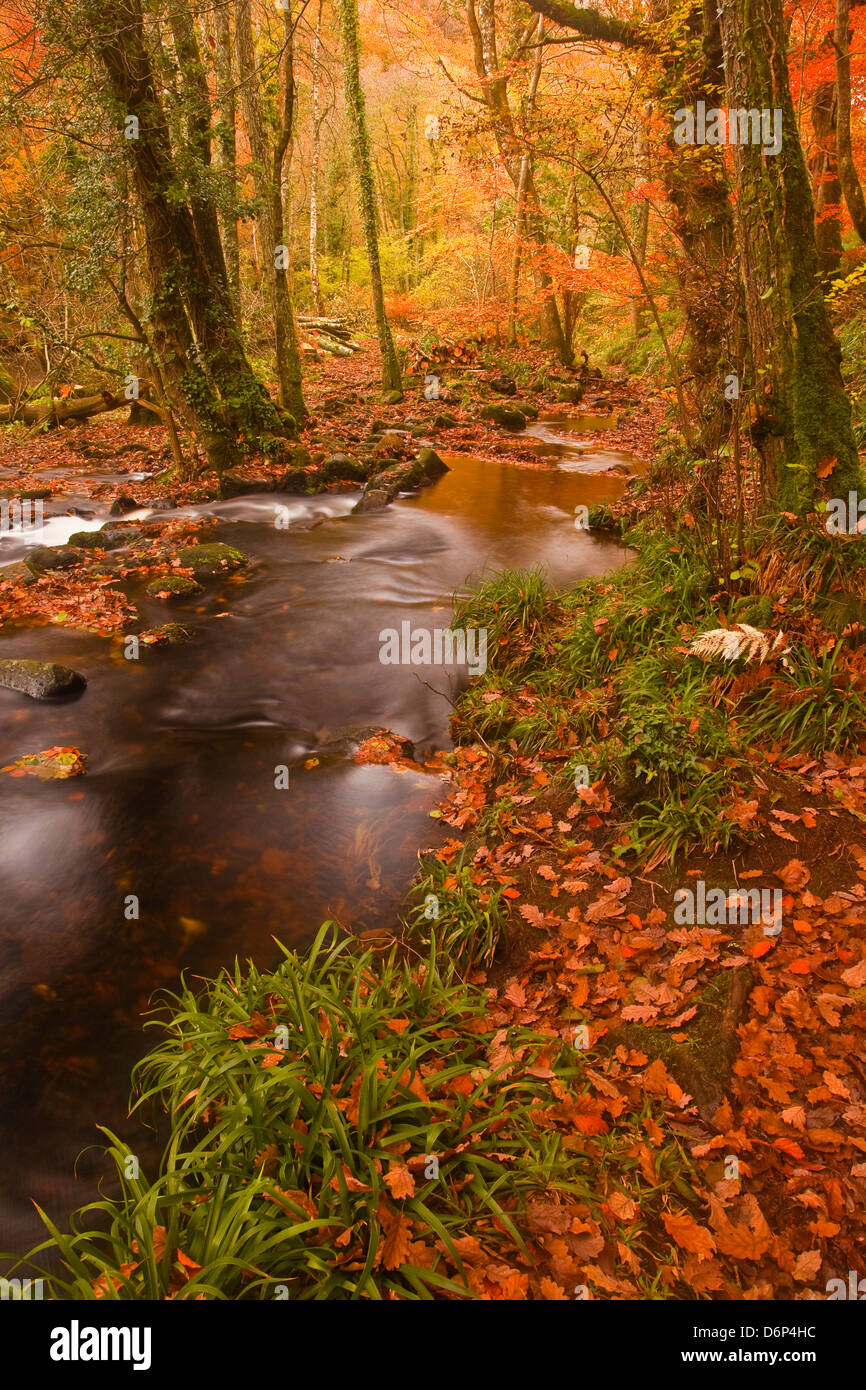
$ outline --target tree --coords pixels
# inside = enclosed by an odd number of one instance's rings
[[[850,0],[836,0],[835,22],[833,42],[836,54],[837,136],[837,155],[839,180],[852,221],[861,240],[866,242],[866,201],[853,159],[851,141],[850,11]]]
[[[782,505],[796,511],[805,511],[828,486],[839,496],[860,483],[859,459],[852,429],[850,404],[841,375],[841,353],[830,322],[823,294],[814,225],[814,205],[791,93],[787,61],[787,30],[782,0],[728,0],[719,10],[728,107],[736,110],[781,111],[782,141],[778,155],[765,154],[761,143],[740,139],[732,146],[736,190],[735,221],[748,325],[749,345],[759,410],[751,433],[761,457],[766,482]],[[828,483],[819,481],[818,467],[835,459]]]
[[[338,0],[343,43],[345,98],[352,136],[352,148],[359,191],[360,211],[370,276],[373,302],[382,361],[382,385],[385,392],[402,390],[401,374],[393,339],[385,308],[383,283],[379,253],[377,207],[364,96],[360,78],[360,44],[357,0]]]
[[[235,0],[235,42],[242,103],[252,159],[253,179],[259,206],[258,216],[266,287],[275,327],[277,380],[280,404],[288,408],[298,420],[307,414],[303,397],[300,353],[291,286],[291,253],[285,241],[285,212],[283,194],[284,167],[291,137],[294,112],[293,28],[291,0],[283,0],[284,29],[280,79],[278,73],[277,116],[274,131],[269,135],[263,110],[261,67],[256,55],[253,33],[250,0]]]
[[[547,244],[545,221],[536,185],[532,155],[526,136],[521,142],[509,98],[507,70],[501,64],[497,46],[495,0],[467,0],[466,12],[473,48],[474,61],[483,99],[490,114],[493,132],[502,162],[514,187],[518,240],[523,229],[540,254],[536,275],[542,298],[541,314],[546,345],[553,350],[564,364],[569,365],[573,362],[572,347],[566,340],[555,295],[553,280],[544,263]],[[528,53],[536,33],[542,42],[534,19],[522,32],[510,55],[511,61],[518,61]],[[526,115],[531,116],[537,92],[541,61],[537,49]]]
[[[295,421],[279,413],[248,362],[233,310],[215,208],[203,180],[188,190],[179,172],[146,38],[141,0],[118,0],[110,7],[86,0],[79,13],[89,43],[106,80],[118,142],[126,147],[145,230],[150,298],[151,343],[158,356],[168,392],[218,470],[240,457],[239,440],[250,448],[274,448],[274,441],[292,435]],[[193,149],[204,164],[209,157],[201,81],[203,71],[192,21],[184,5],[177,0],[172,16],[182,86]]]

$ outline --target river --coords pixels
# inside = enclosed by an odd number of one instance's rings
[[[442,840],[430,813],[444,792],[438,775],[355,764],[345,746],[348,730],[383,726],[412,741],[418,758],[448,746],[449,701],[466,682],[466,671],[381,664],[382,629],[448,627],[453,593],[498,570],[543,565],[556,585],[613,569],[625,556],[621,546],[574,528],[575,507],[620,497],[624,480],[604,471],[630,457],[573,436],[603,423],[594,419],[538,422],[526,431],[549,467],[542,470],[442,453],[451,470],[439,483],[380,512],[351,514],[359,493],[311,498],[254,496],[184,510],[218,520],[218,537],[242,549],[254,563],[244,576],[207,582],[206,595],[167,606],[130,587],[144,627],[175,619],[194,632],[190,644],[143,649],[140,661],[112,658],[106,637],[55,626],[16,630],[0,635],[0,654],[62,662],[87,676],[87,690],[72,702],[39,702],[0,688],[0,765],[50,745],[74,745],[87,754],[87,776],[63,782],[0,778],[0,1250],[23,1251],[43,1235],[32,1199],[62,1223],[72,1208],[93,1197],[96,1178],[106,1170],[94,1124],[103,1123],[130,1140],[145,1162],[148,1142],[125,1118],[130,1066],[148,1047],[141,1020],[155,989],[175,986],[180,972],[212,974],[238,956],[268,967],[279,957],[273,939],[302,946],[327,917],[361,931],[394,921],[423,849]],[[3,538],[0,559],[13,559],[30,542],[62,543],[83,521],[62,514],[75,498],[46,506],[46,534]],[[274,528],[274,508],[283,504],[291,512],[288,530]],[[276,789],[275,768],[289,768],[288,789]],[[138,900],[138,919],[127,916],[131,894]],[[106,509],[87,499],[99,525]]]

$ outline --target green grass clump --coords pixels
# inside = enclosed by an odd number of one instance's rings
[[[430,859],[428,870],[414,886],[413,894],[416,904],[409,917],[410,932],[424,941],[427,946],[435,938],[443,962],[447,962],[447,970],[468,976],[472,969],[491,965],[505,931],[505,914],[503,910],[501,888],[481,885],[462,855],[452,867],[437,859]]]
[[[28,1268],[37,1269],[40,1254],[50,1249],[63,1261],[60,1276],[44,1270],[47,1297],[65,1299],[370,1299],[474,1296],[458,1241],[471,1232],[494,1262],[524,1248],[518,1218],[528,1196],[562,1184],[573,1193],[592,1190],[589,1161],[564,1155],[559,1136],[541,1121],[539,1107],[552,1101],[547,1081],[528,1074],[540,1050],[555,1058],[559,1084],[582,1090],[581,1062],[557,1040],[510,1028],[507,1065],[496,1059],[493,1028],[484,1024],[485,994],[458,982],[452,965],[442,970],[435,943],[411,964],[393,952],[382,961],[326,923],[305,959],[289,953],[271,974],[236,965],[197,995],[187,987],[170,999],[169,1019],[151,1023],[168,1035],[138,1066],[139,1108],[151,1102],[170,1118],[171,1134],[155,1176],[126,1177],[128,1149],[107,1130],[121,1192],[81,1208],[63,1233],[42,1214],[51,1236],[27,1257]]]

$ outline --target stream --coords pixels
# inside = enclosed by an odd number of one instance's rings
[[[549,467],[543,471],[442,453],[451,470],[440,482],[379,512],[351,515],[359,492],[315,497],[252,496],[182,510],[218,521],[218,539],[240,547],[254,562],[241,576],[206,581],[206,594],[167,605],[145,597],[143,583],[130,590],[145,627],[174,619],[195,634],[188,644],[143,649],[138,662],[112,658],[107,638],[56,626],[13,630],[0,636],[0,655],[58,661],[86,675],[87,690],[71,702],[40,702],[0,688],[0,765],[52,745],[74,745],[87,754],[87,776],[66,781],[0,777],[0,1250],[23,1251],[43,1235],[32,1200],[63,1225],[70,1209],[92,1198],[105,1165],[97,1122],[132,1140],[144,1167],[149,1153],[140,1128],[126,1119],[130,1066],[157,1038],[141,1030],[153,991],[176,986],[179,974],[213,974],[239,956],[267,968],[280,958],[272,938],[302,947],[327,917],[360,931],[393,923],[417,867],[417,852],[445,838],[430,813],[444,793],[438,775],[354,763],[347,745],[351,731],[382,726],[413,742],[418,759],[449,745],[450,701],[468,680],[465,669],[381,665],[379,632],[388,628],[448,628],[453,593],[498,570],[543,564],[555,585],[612,570],[624,561],[623,547],[574,529],[574,507],[618,499],[625,482],[605,469],[635,460],[569,433],[602,429],[610,417],[539,421],[525,431]],[[63,544],[71,531],[103,524],[106,508],[69,496],[47,505],[44,531],[2,537],[0,560],[17,559],[31,543]],[[274,507],[290,509],[289,530],[274,529]],[[96,514],[90,523],[64,513],[75,503]],[[288,790],[274,786],[277,766],[290,768]],[[125,919],[128,895],[139,898],[139,920]]]

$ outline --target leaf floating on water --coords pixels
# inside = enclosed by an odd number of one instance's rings
[[[30,775],[35,776],[42,780],[60,780],[85,775],[86,756],[78,748],[54,746],[48,749],[22,757],[12,764],[5,766],[0,770],[14,777]]]

